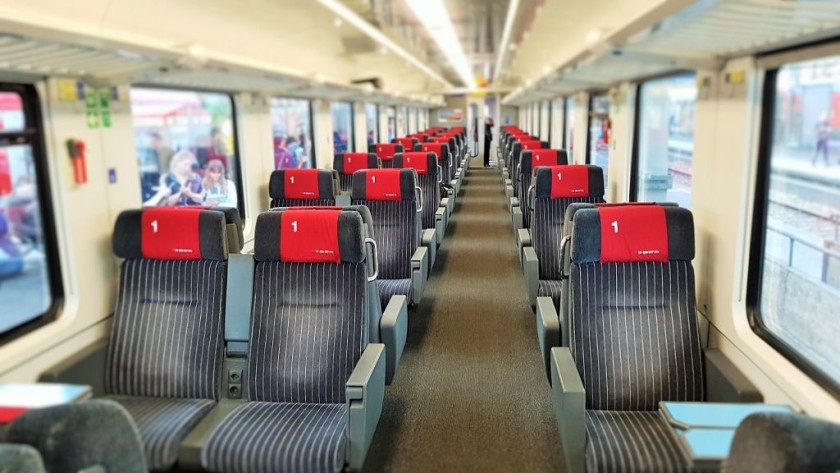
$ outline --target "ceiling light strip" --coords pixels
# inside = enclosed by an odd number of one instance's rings
[[[318,2],[349,23],[379,43],[409,62],[430,77],[448,87],[452,87],[452,84],[413,55],[397,44],[383,33],[350,9],[337,0],[318,0]]]
[[[515,21],[517,11],[519,6],[520,0],[510,0],[503,30],[501,43],[498,50],[494,74],[494,80],[497,80],[501,75],[502,68],[504,64],[505,55],[507,54],[508,49],[512,32],[513,25]]]
[[[448,60],[466,87],[472,89],[475,85],[475,79],[471,64],[466,55],[462,44],[456,32],[450,16],[442,0],[406,0],[407,5],[413,12],[443,54]]]

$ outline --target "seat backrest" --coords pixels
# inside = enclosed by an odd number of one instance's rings
[[[510,165],[509,169],[511,176],[515,179],[520,166],[520,162],[523,151],[543,149],[543,142],[536,140],[528,140],[526,141],[517,141],[513,143],[510,155]],[[514,196],[521,198],[521,194],[519,191],[519,186],[514,185]]]
[[[392,162],[395,154],[404,152],[404,149],[402,145],[397,143],[378,143],[371,146],[369,150],[374,152],[380,160],[382,168],[392,168],[393,166]]]
[[[691,261],[694,256],[694,226],[691,212],[684,208],[653,205],[636,206],[612,206],[580,210],[575,214],[571,240],[568,299],[568,305],[561,303],[561,316],[568,333],[568,344],[583,382],[587,409],[608,410],[656,410],[660,401],[702,401],[704,396],[703,362],[696,316],[694,277]]]
[[[367,153],[347,152],[349,153],[337,154],[334,159],[333,168],[339,173],[340,192],[345,193],[349,193],[352,188],[352,174],[356,171],[363,169],[374,169],[382,167],[380,160],[374,152]]]
[[[303,403],[344,403],[346,384],[367,343],[368,321],[365,304],[367,280],[362,218],[358,213],[332,209],[293,209],[264,212],[258,216],[255,229],[255,247],[254,290],[248,359],[247,398],[252,401]]]
[[[391,142],[393,143],[402,145],[403,149],[403,152],[409,151],[414,149],[414,145],[420,141],[416,138],[410,137],[402,137],[400,138],[396,138]]]
[[[238,209],[233,207],[209,207],[210,210],[214,210],[222,212],[225,216],[228,249],[230,253],[237,253],[241,252],[244,246],[243,223]]]
[[[147,208],[122,212],[117,218],[113,235],[113,249],[116,256],[123,259],[107,357],[105,392],[111,394],[156,397],[217,399],[221,379],[223,348],[223,327],[228,254],[224,216],[221,212],[204,209]]]
[[[359,170],[354,176],[351,204],[367,206],[372,214],[378,247],[379,269],[379,279],[406,279],[411,277],[411,258],[419,245],[421,226],[417,188],[417,173],[412,169]]]
[[[269,192],[271,199],[271,207],[320,206],[334,205],[337,191],[337,172],[331,170],[313,169],[280,169],[272,172],[269,184]]]
[[[565,150],[549,149],[538,149],[536,150],[528,150],[522,151],[518,168],[515,179],[516,195],[520,196],[520,200],[529,201],[528,191],[532,183],[533,173],[533,169],[542,166],[568,165],[568,157]],[[530,228],[530,212],[525,211],[523,214],[523,228]],[[526,207],[521,204],[522,209]]]
[[[442,183],[448,185],[455,176],[456,168],[454,161],[454,156],[450,151],[450,147],[448,143],[441,141],[436,142],[426,142],[416,145],[414,151],[432,152],[437,154],[438,162],[442,171]]]
[[[422,229],[435,229],[435,214],[441,202],[440,184],[442,176],[441,169],[438,163],[437,153],[431,152],[424,152],[407,152],[396,155],[394,161],[394,167],[402,169],[414,169],[417,174],[417,181],[422,192],[422,206],[421,219]]]
[[[531,213],[531,230],[533,246],[539,260],[539,280],[559,280],[561,273],[561,245],[563,234],[564,215],[568,206],[573,203],[583,202],[594,203],[603,202],[604,188],[601,168],[589,165],[569,165],[563,166],[537,167],[534,174],[535,188],[532,209],[529,202],[525,202]]]

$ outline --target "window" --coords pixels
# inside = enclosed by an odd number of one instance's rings
[[[397,132],[400,137],[403,137],[407,135],[408,117],[408,112],[407,107],[400,107],[400,113],[398,117],[397,126]]]
[[[339,154],[354,150],[353,107],[350,102],[335,102],[331,104],[331,110],[333,130],[333,140],[334,154]]]
[[[565,125],[566,129],[565,136],[564,145],[567,150],[569,156],[570,162],[574,162],[574,146],[575,144],[574,139],[575,109],[575,100],[572,96],[565,100]]]
[[[273,98],[271,102],[270,114],[272,123],[274,154],[274,169],[299,168],[314,168],[314,153],[312,143],[311,106],[309,101],[304,99],[282,98]]]
[[[840,208],[837,204],[840,185],[836,172],[840,167],[840,55],[828,58],[788,64],[768,72],[765,84],[763,131],[757,185],[749,286],[750,321],[756,333],[840,397],[840,321],[837,317],[837,308],[840,304]]]
[[[551,146],[552,117],[552,103],[549,101],[545,101],[542,106],[546,119],[543,125],[543,131],[544,131],[542,139],[550,144],[548,145]]]
[[[181,206],[202,205],[238,207],[242,214],[241,183],[234,131],[233,101],[229,95],[219,93],[139,88],[131,88],[131,101],[139,166],[143,206],[177,205]]]
[[[609,114],[610,101],[608,96],[604,94],[590,95],[589,113],[588,141],[586,159],[587,163],[601,167],[603,170],[605,189],[607,188],[608,177],[609,143],[611,128],[611,124]]]
[[[366,104],[365,106],[367,127],[367,141],[368,147],[374,146],[375,144],[379,142],[379,109],[377,105],[373,104]]]
[[[633,180],[633,194],[636,201],[662,201],[675,202],[684,207],[691,207],[691,192],[694,128],[697,93],[696,78],[694,74],[690,74],[649,81],[641,85],[637,110],[639,114],[635,154]]]
[[[396,137],[397,130],[396,115],[396,107],[387,107],[387,116],[388,138],[388,142],[393,141]]]
[[[61,293],[57,254],[51,214],[45,155],[36,92],[30,87],[0,84],[0,309],[0,340],[8,340],[21,333],[53,320]]]

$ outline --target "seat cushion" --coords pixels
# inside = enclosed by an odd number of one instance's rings
[[[538,297],[551,297],[555,308],[559,315],[559,307],[562,284],[562,281],[558,280],[540,280],[538,287]]]
[[[345,404],[313,404],[291,403],[251,402],[236,409],[214,431],[201,453],[202,465],[206,470],[229,473],[294,472],[340,472],[344,467],[346,450],[345,435],[347,409]]]
[[[689,471],[689,464],[680,449],[676,436],[658,411],[608,411],[586,410],[586,431],[587,435],[586,454],[587,473],[620,471],[625,472],[674,472]]]
[[[377,282],[381,304],[384,310],[393,295],[405,295],[410,303],[412,296],[412,279],[401,279],[385,280],[379,279]]]
[[[176,463],[180,442],[201,419],[215,406],[216,402],[208,399],[187,399],[117,396],[107,396],[107,398],[117,402],[129,412],[137,426],[143,443],[149,470],[165,470],[170,468]]]

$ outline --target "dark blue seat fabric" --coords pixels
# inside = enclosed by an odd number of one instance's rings
[[[385,307],[394,295],[405,295],[408,300],[412,300],[412,279],[386,279],[388,280],[378,279],[377,284],[380,300],[382,307]]]
[[[442,177],[436,153],[432,152],[411,152],[398,154],[394,157],[394,168],[403,169],[414,169],[417,175],[417,181],[423,195],[421,222],[423,229],[436,229],[436,214],[441,202],[440,182]]]
[[[653,411],[640,412],[636,411],[606,411],[588,410],[586,414],[586,471],[590,473],[622,471],[635,472],[689,472],[690,467],[682,452],[673,430],[662,418],[660,413]]]
[[[520,208],[522,212],[523,228],[530,228],[531,214],[531,203],[529,198],[528,191],[532,183],[533,173],[534,169],[541,166],[568,165],[568,157],[565,150],[547,149],[539,149],[537,150],[527,150],[522,152],[519,165],[515,173],[516,175],[514,185],[516,189],[514,195],[518,195],[520,200]]]
[[[540,280],[538,288],[538,297],[551,297],[555,307],[558,307],[561,298],[562,286],[562,281],[558,280]]]
[[[374,169],[382,167],[381,161],[374,152],[366,153],[348,152],[335,155],[334,159],[333,168],[338,174],[340,192],[348,194],[352,191],[352,176],[354,172],[364,169]]]
[[[269,183],[270,204],[272,208],[283,207],[322,206],[334,206],[338,188],[339,176],[338,171],[318,169],[280,169],[272,172]]]

